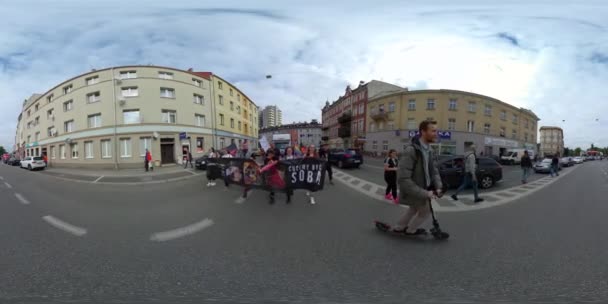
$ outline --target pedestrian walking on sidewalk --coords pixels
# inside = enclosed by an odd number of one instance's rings
[[[398,166],[399,162],[397,158],[397,153],[395,149],[391,149],[388,153],[387,157],[384,161],[384,179],[387,185],[385,193],[385,198],[392,201],[396,204],[398,204],[397,187],[397,174]]]
[[[192,158],[193,158],[191,153],[189,149],[187,149],[185,150],[186,154],[186,157],[184,165],[184,169],[186,169],[188,164],[189,163],[192,169],[193,167]]]
[[[147,173],[151,167],[152,161],[152,157],[150,152],[147,148],[145,154],[145,169]]]
[[[417,235],[426,233],[425,229],[419,228],[429,217],[431,200],[442,195],[442,190],[443,186],[430,144],[436,141],[437,137],[437,131],[436,122],[427,120],[420,123],[419,128],[420,135],[413,138],[411,144],[407,145],[400,160],[398,179],[400,193],[402,201],[410,207],[405,214],[399,219],[393,231],[407,235]]]
[[[469,146],[469,150],[465,156],[465,166],[463,182],[453,195],[451,196],[453,200],[458,200],[457,195],[467,187],[470,186],[473,188],[474,196],[474,202],[477,203],[484,201],[478,194],[478,183],[476,174],[477,170],[477,157],[475,154],[475,145],[473,144]]]
[[[325,170],[328,174],[329,180],[330,185],[334,185],[333,182],[333,173],[332,169],[331,164],[329,161],[329,151],[328,146],[327,144],[323,144],[319,150],[319,158],[325,161],[326,161]]]
[[[524,154],[521,159],[522,177],[522,184],[526,184],[532,168],[532,161],[529,155],[527,150],[523,152],[525,153]]]
[[[559,176],[559,157],[557,153],[552,157],[552,161],[551,165],[550,170],[551,177],[558,176]]]

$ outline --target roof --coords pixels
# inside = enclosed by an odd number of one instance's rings
[[[210,73],[211,75],[212,76],[221,80],[229,84],[237,90],[242,95],[255,106],[258,107],[256,103],[248,96],[237,87],[230,82],[215,74]]]
[[[211,72],[194,72],[189,70],[188,72],[191,74],[195,75],[202,78],[209,80],[211,80],[211,76],[214,74]]]
[[[555,126],[541,126],[539,130],[551,130],[555,129],[563,131],[562,128]]]

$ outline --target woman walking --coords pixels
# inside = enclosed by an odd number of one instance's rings
[[[221,176],[221,169],[218,164],[216,159],[218,158],[218,155],[214,148],[211,148],[208,155],[207,168],[207,177],[208,181],[207,185],[208,187],[216,185],[215,181],[218,175]]]
[[[275,154],[274,150],[270,149],[270,150],[266,152],[266,165],[259,171],[266,174],[266,185],[270,188],[269,203],[274,205],[275,199],[275,190],[285,188],[285,183],[281,176],[277,167],[279,160]],[[291,202],[289,194],[287,197],[287,203]]]
[[[317,158],[318,160],[319,156],[318,153],[314,145],[309,145],[306,149],[306,150],[305,158]],[[310,204],[316,204],[315,198],[314,197],[310,191],[307,191],[306,195],[310,197],[309,198]]]
[[[290,146],[285,149],[285,156],[282,158],[286,160],[291,160],[296,158],[293,147]]]
[[[389,152],[387,157],[384,161],[384,179],[387,184],[385,194],[385,198],[392,201],[396,204],[400,203],[397,194],[397,179],[398,163],[397,154],[395,149],[391,149]]]

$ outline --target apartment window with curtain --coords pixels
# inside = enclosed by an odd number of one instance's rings
[[[139,109],[132,109],[130,110],[123,110],[123,124],[137,124],[141,122],[140,112]]]
[[[490,105],[485,105],[485,107],[484,112],[485,116],[492,116],[492,106]]]
[[[71,145],[70,143],[70,147],[71,155],[72,159],[78,159],[79,157],[79,148],[77,143],[72,143]]]
[[[175,124],[176,122],[176,111],[172,110],[162,110],[162,122],[165,123]]]
[[[233,111],[234,109],[234,102],[232,101],[230,101],[230,110]]]
[[[234,120],[232,117],[230,120],[230,127],[233,128],[234,128]]]
[[[416,100],[414,99],[410,99],[408,102],[408,110],[410,111],[414,111],[416,108]]]
[[[137,78],[137,74],[135,70],[131,71],[121,71],[119,75],[119,78],[123,80],[126,79],[130,79]]]
[[[152,137],[141,137],[140,140],[140,154],[138,154],[142,157],[145,156],[146,149],[151,150]]]
[[[218,81],[218,88],[221,90],[223,90],[223,85],[221,81]]]
[[[47,102],[50,103],[54,100],[54,96],[53,94],[49,94],[51,95],[47,96]]]
[[[112,156],[112,152],[111,141],[109,140],[101,140],[100,144],[101,146],[101,150],[102,158],[111,158]]]
[[[50,148],[51,152],[51,157],[52,159],[56,159],[56,148],[55,146],[51,146]]]
[[[138,87],[123,87],[121,90],[122,96],[125,97],[137,97],[138,95]]]
[[[95,103],[101,101],[100,96],[100,92],[94,92],[86,95],[88,104],[89,103]]]
[[[205,125],[205,116],[200,114],[195,114],[195,125],[200,127],[204,127]]]
[[[66,152],[65,145],[61,144],[63,145],[60,145],[60,158],[62,159],[66,159]]]
[[[471,112],[476,112],[476,103],[474,102],[469,102],[468,105],[468,111]]]
[[[75,131],[74,122],[74,120],[71,120],[64,122],[64,132],[68,133],[71,132]]]
[[[238,121],[238,129],[239,131],[243,128],[242,127],[241,121]]]
[[[86,83],[86,85],[93,85],[99,83],[99,76],[93,76],[85,79]]]
[[[512,122],[515,124],[519,123],[518,122],[518,115],[514,114],[513,113]]]
[[[394,102],[390,102],[388,107],[388,111],[391,112],[395,112],[395,104]]]
[[[66,94],[71,93],[73,89],[73,85],[71,83],[70,85],[63,87],[63,93]]]
[[[457,108],[457,99],[453,98],[449,100],[449,110],[456,110]]]
[[[382,147],[383,151],[388,151],[389,146],[388,141],[387,142],[386,140],[382,142]]]
[[[500,131],[499,136],[501,137],[505,137],[506,135],[506,131],[505,127],[500,127]]]
[[[88,116],[88,128],[97,128],[102,126],[101,115],[101,114],[97,113],[99,114],[93,114]]]
[[[219,103],[220,105],[224,105],[223,96],[222,95],[218,95],[219,99]]]
[[[120,144],[121,158],[126,158],[131,157],[131,142],[130,138],[121,138],[120,140]]]
[[[448,121],[448,130],[455,130],[456,126],[456,119],[452,118],[451,117]]]
[[[87,159],[95,158],[94,157],[93,146],[93,142],[91,141],[86,141],[85,143],[84,141],[85,157]]]
[[[377,143],[378,142],[374,140],[372,143],[372,148],[373,150],[377,150],[378,146]]]
[[[73,110],[74,106],[73,104],[73,100],[70,100],[65,102],[64,101],[63,106],[64,112],[67,112]]]
[[[416,126],[416,122],[415,118],[408,118],[407,125],[407,129],[410,130],[417,130],[418,128],[417,124]]]
[[[163,98],[175,98],[175,89],[171,88],[160,88],[160,97]]]
[[[505,112],[504,110],[500,112],[500,119],[502,120],[506,120],[506,110]]]
[[[173,73],[169,72],[159,71],[158,73],[158,77],[162,79],[166,79],[169,80],[173,79]]]
[[[490,134],[491,126],[489,123],[485,123],[487,124],[484,124],[484,133],[486,134]]]
[[[222,125],[223,127],[224,123],[224,114],[219,114],[220,118],[220,125]]]
[[[517,132],[514,128],[512,131],[512,139],[517,139]]]
[[[474,132],[475,130],[475,122],[472,120],[468,120],[467,123],[467,131],[470,132]]]
[[[194,94],[193,95],[193,99],[195,104],[198,104],[203,105],[204,103],[204,97],[202,95]]]
[[[434,110],[435,108],[435,100],[433,99],[428,99],[427,102],[427,110]]]

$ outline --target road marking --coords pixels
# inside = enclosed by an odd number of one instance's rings
[[[22,204],[27,205],[31,203],[20,194],[19,193],[15,193],[15,196]]]
[[[1,176],[0,175],[0,180],[4,180],[5,179]]]
[[[199,174],[190,170],[185,170],[188,172],[192,174],[193,175],[199,175]]]
[[[367,164],[363,164],[364,167],[369,167],[371,168],[384,170],[384,167],[376,166]]]
[[[12,187],[9,183],[5,182],[4,181],[5,186],[10,189],[12,189]]]
[[[209,227],[214,224],[213,220],[206,218],[199,222],[190,225],[175,229],[167,231],[155,233],[150,236],[150,241],[154,241],[161,242],[167,241],[193,234],[199,231]]]
[[[77,236],[82,236],[86,234],[87,230],[83,228],[72,225],[52,216],[48,215],[42,217],[44,220],[54,227],[74,235]]]
[[[101,176],[94,181],[92,182],[95,183],[96,183],[104,177],[106,176]]]

